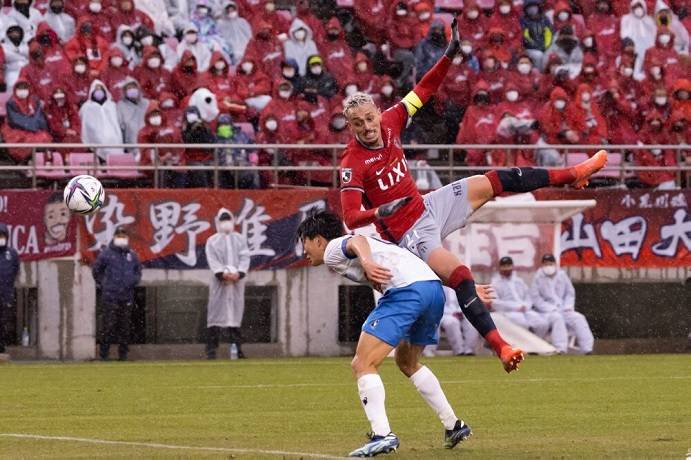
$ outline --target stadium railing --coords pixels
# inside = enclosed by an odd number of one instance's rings
[[[269,187],[280,187],[279,174],[285,172],[302,172],[307,174],[307,187],[312,185],[311,174],[315,172],[331,171],[331,187],[338,186],[339,157],[346,145],[340,144],[56,144],[1,143],[0,149],[30,148],[32,152],[30,164],[21,165],[0,165],[0,171],[18,171],[31,179],[31,188],[37,188],[39,179],[60,180],[49,173],[65,171],[65,180],[75,174],[70,174],[70,164],[47,165],[42,155],[36,155],[42,151],[74,153],[94,152],[98,149],[117,149],[134,152],[140,149],[152,149],[155,153],[155,160],[152,165],[138,165],[106,164],[93,155],[93,164],[89,165],[82,163],[75,167],[82,173],[86,171],[98,177],[112,177],[114,171],[133,172],[152,171],[151,184],[158,188],[160,180],[158,173],[164,171],[213,171],[213,188],[219,188],[219,173],[225,171],[234,172],[236,189],[238,184],[238,173],[242,171],[269,171],[275,180]],[[411,171],[422,169],[448,174],[450,180],[461,176],[510,166],[470,166],[456,160],[455,153],[463,150],[506,151],[508,165],[512,164],[513,152],[517,150],[542,150],[553,149],[563,153],[565,165],[574,164],[569,158],[583,157],[584,152],[594,152],[602,148],[615,152],[657,149],[676,151],[677,166],[635,166],[625,161],[622,155],[616,164],[608,164],[600,174],[613,179],[618,184],[624,184],[625,179],[640,171],[659,172],[675,172],[677,186],[681,183],[682,175],[691,176],[691,165],[684,160],[691,147],[677,144],[645,145],[523,145],[509,144],[407,144],[402,146],[405,151],[447,151],[448,160],[441,164],[437,161],[434,165],[427,164],[422,168],[410,166]],[[279,155],[273,155],[273,164],[260,166],[233,166],[219,164],[219,149],[244,149],[252,151],[307,150],[322,150],[330,152],[331,165],[289,165],[279,164]],[[211,165],[187,165],[177,166],[160,164],[158,150],[174,148],[180,150],[188,148],[197,150],[206,149],[215,151]],[[132,176],[124,180],[134,180]]]

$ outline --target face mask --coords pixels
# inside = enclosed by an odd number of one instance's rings
[[[138,99],[140,94],[138,89],[136,88],[127,88],[125,92],[127,98],[130,99]]]
[[[661,149],[652,149],[651,152],[653,155],[658,156],[662,153]]]
[[[287,90],[279,90],[278,95],[283,99],[287,99],[291,96],[292,92],[293,91]]]
[[[148,121],[150,125],[155,126],[160,126],[162,123],[162,117],[160,116],[151,116]]]
[[[233,231],[234,226],[232,221],[221,221],[219,224],[219,228],[220,232],[225,233],[229,233]]]
[[[602,13],[606,13],[609,12],[609,5],[605,3],[599,3],[597,6],[598,11]]]
[[[585,76],[590,77],[594,76],[595,72],[595,69],[591,67],[587,67],[583,69],[583,72]]]
[[[214,63],[214,68],[218,70],[224,70],[226,66],[226,64],[222,61],[218,61]]]
[[[653,129],[657,131],[658,130],[661,128],[661,123],[658,121],[653,121],[655,122],[651,122],[651,124],[650,124]]]
[[[591,98],[591,94],[589,93],[583,93],[581,96],[581,100],[584,102],[590,102]]]
[[[187,114],[186,115],[186,121],[189,123],[193,123],[198,121],[199,120],[199,116],[195,113],[189,113]]]
[[[531,72],[531,64],[525,63],[521,63],[517,66],[519,73],[525,75]]]
[[[384,85],[381,90],[382,94],[388,97],[389,96],[393,93],[393,87],[390,85]]]
[[[639,18],[642,18],[644,15],[645,14],[643,8],[641,7],[635,7],[633,11],[635,16]]]
[[[658,41],[663,45],[667,45],[670,41],[671,38],[670,35],[665,34],[658,36]]]
[[[625,67],[622,71],[622,75],[628,77],[632,76],[633,72],[633,68],[629,67]]]
[[[532,5],[526,8],[526,13],[531,16],[533,16],[537,15],[539,11],[539,7],[535,5]]]
[[[295,75],[295,69],[291,67],[289,68],[284,68],[282,74],[283,72],[283,76],[288,79],[293,78]]]
[[[265,127],[270,131],[275,131],[277,128],[277,121],[275,120],[267,120],[265,123]]]
[[[15,91],[15,95],[20,99],[26,99],[29,95],[29,90],[27,89],[18,89]]]
[[[341,117],[340,116],[333,119],[331,125],[332,123],[333,128],[337,130],[341,130],[345,128],[346,124],[346,119],[343,117]]]
[[[564,21],[568,20],[569,16],[569,13],[565,11],[563,11],[558,14],[558,18],[560,21]]]
[[[455,65],[459,65],[463,62],[463,58],[460,56],[456,56],[452,61],[453,64]]]
[[[102,9],[102,4],[93,2],[89,4],[89,10],[93,13],[99,13]]]
[[[84,64],[77,64],[79,65],[75,65],[74,69],[76,74],[84,74],[86,71],[86,65]]]
[[[123,62],[123,58],[118,56],[111,58],[110,62],[111,66],[118,68],[122,66]]]
[[[661,74],[661,68],[659,67],[652,67],[651,70],[651,74],[655,77],[659,77]]]
[[[662,106],[666,104],[667,102],[667,97],[655,97],[655,104],[658,105]]]
[[[424,21],[428,20],[431,16],[431,13],[426,11],[427,12],[422,12],[418,17],[420,21]]]
[[[298,29],[294,34],[294,38],[299,41],[305,40],[306,36],[307,35],[305,30],[303,29]]]
[[[357,86],[353,85],[347,85],[345,89],[345,93],[348,97],[349,96],[357,92]]]
[[[6,247],[7,245],[7,239],[4,237],[0,237],[0,247]]]
[[[519,96],[517,91],[510,91],[506,93],[506,96],[507,100],[511,102],[515,102],[518,98],[518,96]]]
[[[558,110],[563,110],[566,106],[566,101],[559,99],[554,102],[554,107]]]
[[[275,9],[275,4],[273,3],[266,3],[265,6],[265,10],[268,12],[273,12]]]
[[[511,7],[510,5],[502,4],[504,5],[500,5],[499,9],[500,13],[505,15],[510,13],[511,9]]]
[[[400,17],[402,17],[407,15],[407,10],[405,9],[397,9],[396,11],[396,15]]]
[[[147,64],[150,68],[155,69],[159,67],[161,63],[161,59],[157,57],[153,58],[151,58],[147,60]]]
[[[57,93],[53,95],[53,98],[57,105],[59,106],[63,106],[65,102],[66,98],[65,94],[61,93]]]
[[[92,99],[96,102],[101,103],[105,101],[106,99],[106,95],[105,91],[101,89],[98,89],[94,91],[92,95]]]
[[[320,65],[315,65],[310,68],[311,72],[315,75],[320,75],[322,72],[322,66]]]
[[[50,7],[51,11],[55,14],[60,14],[63,12],[64,8],[65,7],[61,4],[57,4],[53,5],[50,5]]]
[[[217,129],[217,133],[219,137],[224,138],[228,138],[232,137],[233,133],[233,129],[231,125],[219,125]]]
[[[590,48],[594,46],[593,45],[594,42],[592,37],[586,37],[583,41],[583,43],[586,48]]]
[[[241,68],[243,72],[248,73],[249,73],[252,71],[253,67],[253,63],[249,62],[245,62],[241,64]]]
[[[188,44],[193,44],[197,42],[197,34],[195,33],[189,33],[185,35],[185,39]]]
[[[474,20],[475,19],[479,16],[479,12],[476,10],[472,10],[467,13],[467,17],[470,19]]]
[[[483,62],[483,67],[489,69],[493,69],[495,66],[495,62],[493,59],[489,59]]]
[[[121,40],[124,45],[129,46],[133,44],[134,40],[132,36],[128,35],[124,35]]]
[[[197,8],[197,10],[199,15],[204,16],[205,16],[209,13],[209,9],[207,7],[203,6]]]
[[[161,107],[164,108],[172,108],[175,106],[175,102],[171,99],[167,99],[161,102]]]
[[[368,68],[368,64],[365,62],[359,62],[357,65],[357,70],[360,72],[366,72]]]
[[[542,267],[543,272],[548,276],[552,276],[556,274],[556,270],[557,270],[555,265],[550,265]]]
[[[117,237],[113,239],[113,244],[118,247],[127,247],[128,243],[128,238],[118,237]]]
[[[150,35],[146,35],[148,36],[144,36],[141,40],[141,44],[144,46],[152,46],[154,42],[154,37]]]
[[[232,19],[234,19],[238,17],[238,12],[233,10],[228,12],[228,17]]]

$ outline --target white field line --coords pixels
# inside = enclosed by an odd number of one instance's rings
[[[55,441],[59,441],[105,445],[110,445],[151,448],[156,449],[185,450],[242,454],[256,454],[280,456],[292,456],[305,458],[326,459],[341,459],[344,457],[339,457],[315,453],[298,452],[275,450],[254,449],[195,446],[140,442],[120,441],[64,436],[53,436],[18,433],[0,433],[0,437],[25,439]]]

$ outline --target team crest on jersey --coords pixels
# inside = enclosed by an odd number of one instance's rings
[[[341,172],[341,180],[343,184],[348,183],[351,181],[352,177],[352,168],[343,168]]]

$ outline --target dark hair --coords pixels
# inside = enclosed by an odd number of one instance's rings
[[[296,231],[296,240],[300,241],[306,238],[312,239],[318,236],[323,236],[328,242],[344,235],[345,231],[343,224],[339,217],[335,214],[329,211],[318,211],[310,214],[301,222]]]

